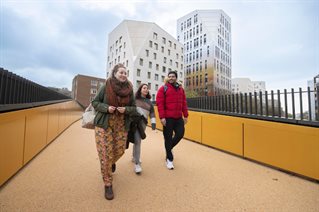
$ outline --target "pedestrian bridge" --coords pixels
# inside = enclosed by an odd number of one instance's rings
[[[81,121],[77,119],[82,114],[74,102],[69,102],[10,113],[0,114],[0,132],[1,136],[0,151],[0,211],[146,211],[319,211],[319,192],[318,175],[319,167],[318,128],[282,124],[270,122],[192,112],[187,125],[185,137],[174,150],[174,170],[167,170],[165,163],[165,155],[163,137],[160,129],[153,131],[147,127],[147,137],[142,144],[142,175],[135,175],[131,161],[132,145],[117,163],[117,169],[114,175],[114,187],[115,199],[111,201],[105,200],[103,184],[100,172],[98,156],[95,148],[94,131],[81,128]],[[284,172],[277,169],[289,171]]]

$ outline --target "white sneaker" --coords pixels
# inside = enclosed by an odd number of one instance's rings
[[[169,170],[175,169],[174,168],[173,162],[168,159],[166,159],[166,165]]]
[[[135,172],[136,174],[140,174],[142,172],[142,168],[141,168],[140,164],[135,164]]]

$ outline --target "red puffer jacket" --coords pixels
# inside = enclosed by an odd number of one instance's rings
[[[188,111],[184,89],[181,87],[176,88],[172,85],[169,83],[167,83],[163,86],[161,86],[157,93],[156,100],[156,102],[160,119],[165,118],[175,118],[175,119],[184,117],[187,118],[188,116]],[[166,88],[166,93],[165,90],[164,86],[168,86]]]

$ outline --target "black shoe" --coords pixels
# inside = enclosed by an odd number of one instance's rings
[[[105,197],[107,200],[111,200],[115,197],[114,196],[112,188],[112,185],[108,186],[105,186]]]
[[[116,170],[116,164],[114,164],[116,163],[112,164],[112,172],[113,174]]]

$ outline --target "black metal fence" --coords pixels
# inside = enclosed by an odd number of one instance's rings
[[[279,91],[281,90],[266,92],[243,93],[219,96],[201,97],[187,99],[188,107],[194,110],[201,111],[219,113],[239,116],[244,117],[263,119],[270,120],[297,123],[307,124],[319,126],[318,124],[319,118],[319,104],[318,100],[319,94],[319,86],[312,90],[308,87],[307,91],[303,91],[301,87],[297,92],[293,88],[288,92],[285,88],[283,92]]]
[[[8,105],[23,104],[53,101],[57,101],[70,100],[71,98],[67,96],[35,83],[19,76],[0,67],[0,105],[8,107]]]

